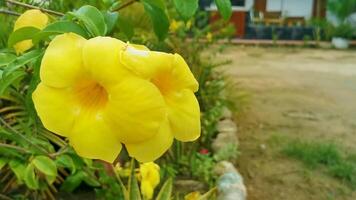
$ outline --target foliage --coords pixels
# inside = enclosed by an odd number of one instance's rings
[[[205,12],[198,12],[197,1],[176,0],[167,2],[160,0],[151,1],[145,0],[139,1],[133,0],[113,1],[115,0],[41,1],[24,0],[23,3],[29,3],[40,7],[65,13],[61,18],[51,17],[51,23],[41,30],[30,28],[23,28],[11,33],[14,20],[14,16],[0,15],[0,139],[0,187],[3,193],[12,197],[16,194],[23,194],[23,198],[36,199],[54,199],[58,190],[65,192],[73,192],[83,185],[95,188],[97,196],[103,199],[128,199],[128,196],[139,195],[133,191],[138,189],[134,166],[132,168],[127,188],[117,173],[113,172],[113,166],[96,161],[80,158],[64,139],[45,129],[36,115],[31,96],[39,81],[39,72],[41,60],[45,49],[51,39],[56,35],[69,32],[74,32],[86,38],[109,35],[131,42],[144,44],[154,49],[180,53],[187,59],[200,85],[200,89],[197,95],[202,111],[202,137],[198,144],[184,144],[177,142],[167,155],[159,161],[162,167],[162,176],[167,180],[158,194],[158,199],[168,199],[172,189],[172,178],[179,175],[191,175],[212,185],[211,169],[215,161],[212,155],[202,155],[197,152],[201,145],[210,149],[211,142],[216,133],[216,124],[221,115],[222,110],[227,103],[221,92],[225,86],[224,79],[215,69],[224,63],[212,63],[214,55],[203,57],[202,52],[212,46],[214,41],[221,38],[228,38],[234,31],[232,27],[223,21],[208,25],[209,15]],[[35,44],[35,48],[21,55],[16,55],[12,47],[15,43],[29,38]],[[220,0],[216,2],[224,18],[228,19],[231,14],[231,6],[226,1]],[[5,5],[0,5],[1,9],[10,10],[21,13],[26,9],[9,3]],[[168,30],[173,20],[181,23],[176,30]],[[226,152],[217,155],[219,157],[229,157]]]
[[[329,11],[330,11],[338,17],[341,22],[342,22],[351,14],[355,12],[356,12],[356,0],[329,0],[328,3],[327,7]]]

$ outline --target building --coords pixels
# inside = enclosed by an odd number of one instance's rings
[[[233,13],[230,21],[236,25],[236,36],[242,38],[272,39],[273,32],[284,39],[302,39],[305,35],[312,34],[312,27],[308,26],[309,21],[314,18],[325,18],[326,14],[326,8],[327,0],[231,0],[233,7],[232,6]],[[209,3],[205,9],[212,12],[217,12],[217,6],[213,3]],[[212,21],[216,19],[219,15],[213,15]],[[297,31],[294,35],[289,33],[292,31]]]

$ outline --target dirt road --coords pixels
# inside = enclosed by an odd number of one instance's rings
[[[249,199],[283,200],[328,199],[356,199],[356,193],[339,181],[315,170],[308,170],[299,162],[281,155],[277,148],[273,147],[273,138],[277,135],[292,138],[300,138],[304,140],[331,141],[339,144],[347,151],[356,151],[356,51],[346,51],[307,49],[279,48],[230,47],[224,53],[223,57],[233,62],[224,68],[231,81],[235,83],[234,92],[246,91],[249,97],[244,111],[236,116],[240,129],[239,133],[241,154],[238,166],[245,179],[248,189]]]

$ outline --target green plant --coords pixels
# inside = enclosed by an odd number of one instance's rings
[[[341,22],[342,22],[351,14],[356,11],[356,0],[329,0],[327,6],[328,10],[330,11],[338,17]]]
[[[322,169],[322,167],[326,167],[326,172],[324,169],[324,172],[348,184],[350,187],[355,188],[356,186],[356,163],[353,155],[346,156],[336,145],[331,143],[313,142],[305,142],[298,140],[289,142],[283,149],[282,152],[286,155],[293,158],[297,159],[301,161],[308,167],[312,169]]]
[[[238,157],[240,153],[239,153],[238,149],[238,145],[233,143],[228,143],[217,152],[215,153],[213,157],[217,162],[225,160],[230,160],[235,161]]]
[[[338,37],[347,39],[351,39],[353,35],[355,30],[354,29],[351,25],[344,23],[341,24],[337,26],[331,28],[331,33],[333,37]]]

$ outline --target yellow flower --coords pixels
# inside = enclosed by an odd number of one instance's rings
[[[164,99],[164,103],[167,111],[166,116],[166,120],[162,123],[160,131],[157,135],[150,140],[140,143],[133,144],[131,143],[125,144],[130,155],[143,162],[148,162],[153,160],[163,154],[171,145],[173,141],[173,137],[184,142],[196,140],[200,135],[200,111],[198,102],[194,94],[198,89],[198,84],[185,61],[180,55],[151,51],[143,49],[139,49],[129,46],[121,55],[121,61],[126,67],[137,75],[153,83],[159,90]],[[151,148],[155,151],[146,151]]]
[[[183,24],[182,22],[177,22],[177,21],[173,19],[170,24],[169,30],[172,32],[176,32]]]
[[[28,10],[21,15],[16,21],[14,27],[14,31],[15,31],[21,28],[31,26],[39,29],[43,29],[46,25],[48,23],[48,19],[47,15],[41,12],[40,10],[32,9],[33,10]],[[24,52],[34,46],[31,40],[24,40],[14,45],[14,48],[17,54],[23,53]]]
[[[153,195],[154,189],[159,183],[160,181],[159,166],[156,164],[152,162],[147,162],[149,163],[144,163],[140,165],[141,185],[141,192],[146,199],[152,199]]]
[[[206,38],[208,42],[212,42],[213,36],[211,32],[208,32],[206,36]]]
[[[192,20],[188,20],[186,24],[186,28],[189,29],[191,28],[192,24]]]
[[[198,85],[184,60],[178,55],[149,51],[143,46],[126,44],[119,40],[107,37],[98,37],[87,40],[73,33],[67,33],[56,37],[51,41],[42,60],[40,73],[41,81],[33,94],[33,101],[38,114],[44,126],[51,131],[68,138],[70,143],[79,155],[87,158],[98,159],[113,162],[120,152],[123,142],[131,156],[142,162],[152,161],[158,158],[171,146],[174,137],[183,141],[192,141],[199,137],[200,131],[199,105],[193,93],[198,89]]]
[[[199,200],[201,198],[201,194],[198,192],[192,192],[190,193],[186,195],[185,194],[184,200]]]

